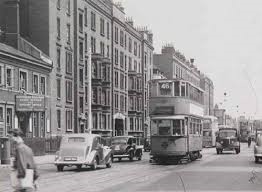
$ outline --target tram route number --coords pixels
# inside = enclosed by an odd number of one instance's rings
[[[160,89],[170,89],[170,87],[169,83],[162,83],[160,87],[162,88]]]

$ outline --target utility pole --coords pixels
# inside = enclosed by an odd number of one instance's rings
[[[91,57],[92,53],[91,52],[91,48],[89,48],[88,65],[88,94],[87,92],[88,96],[88,133],[92,134],[92,93],[91,95],[92,91],[92,61]]]

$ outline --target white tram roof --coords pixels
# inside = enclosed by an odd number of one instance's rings
[[[162,116],[152,117],[152,120],[171,120],[182,119],[180,120],[185,119],[185,116],[183,115],[175,115],[171,116],[166,116],[160,117]]]

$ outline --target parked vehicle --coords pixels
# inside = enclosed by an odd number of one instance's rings
[[[262,134],[258,134],[260,135],[257,135],[256,142],[254,148],[254,152],[255,162],[258,163],[261,158],[262,160]]]
[[[221,154],[224,151],[228,151],[232,150],[237,152],[235,153],[238,154],[240,153],[240,138],[238,132],[236,128],[231,128],[224,126],[224,127],[219,129],[219,131],[218,135],[216,139],[216,148],[217,154]]]
[[[143,146],[140,146],[136,144],[136,138],[132,136],[117,136],[112,138],[112,145],[111,147],[113,151],[113,159],[117,158],[120,162],[122,159],[123,158],[127,158],[131,161],[133,161],[134,158],[137,158],[137,160],[141,160],[142,158],[142,150]]]
[[[96,169],[98,165],[106,165],[107,168],[110,168],[112,165],[112,151],[109,146],[105,146],[105,141],[100,135],[80,133],[81,134],[69,134],[63,135],[61,142],[60,149],[56,155],[54,164],[57,166],[57,171],[63,171],[64,166],[76,166],[79,170],[83,165],[90,166],[92,170]]]

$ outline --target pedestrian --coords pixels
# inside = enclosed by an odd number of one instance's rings
[[[251,136],[248,136],[248,147],[250,147],[251,143]]]
[[[24,144],[24,142],[21,136],[23,132],[19,129],[15,128],[16,129],[13,129],[8,132],[10,137],[11,141],[13,141],[15,146],[15,155],[13,165],[13,167],[12,167],[16,174],[17,182],[17,186],[15,186],[15,191],[18,192],[31,192],[36,190],[35,180],[39,177],[34,159],[34,156],[31,148]],[[31,178],[30,177],[30,173],[32,173]]]

